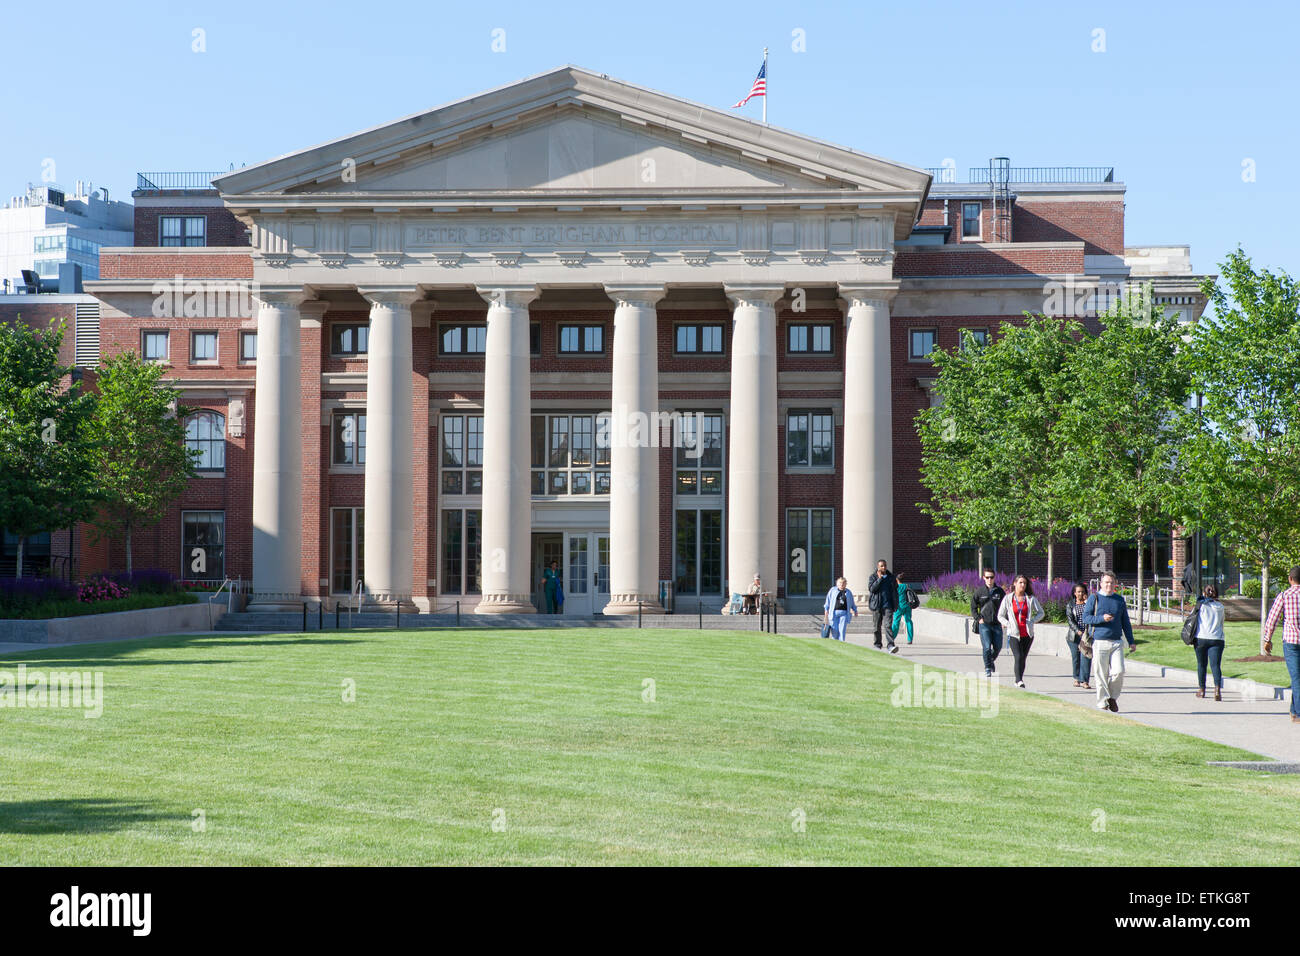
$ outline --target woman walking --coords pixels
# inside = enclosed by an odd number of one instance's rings
[[[1027,656],[1033,643],[1034,624],[1044,618],[1045,611],[1033,594],[1032,587],[1026,575],[1020,574],[1014,579],[1011,593],[1005,596],[999,609],[999,622],[1010,636],[1009,643],[1013,654],[1015,685],[1023,689],[1026,685],[1023,679]]]
[[[1225,612],[1224,605],[1219,601],[1215,585],[1208,585],[1197,605],[1198,621],[1195,648],[1197,662],[1198,688],[1195,695],[1199,698],[1205,698],[1207,663],[1212,673],[1215,685],[1214,701],[1221,701],[1223,681],[1221,667],[1222,656],[1226,645],[1226,637],[1224,628]]]
[[[901,624],[905,621],[907,633],[907,643],[912,645],[914,634],[912,612],[912,606],[909,600],[910,593],[909,585],[904,583],[904,571],[895,571],[895,578],[897,582],[898,603],[891,624],[891,632],[895,640],[898,636]]]
[[[825,623],[830,626],[833,639],[843,642],[847,639],[846,632],[850,619],[857,616],[858,611],[853,593],[848,588],[846,579],[841,576],[827,594],[824,604]]]
[[[1072,601],[1066,605],[1067,629],[1067,644],[1071,654],[1074,683],[1075,688],[1091,689],[1090,681],[1091,671],[1091,658],[1080,650],[1080,642],[1088,629],[1082,622],[1082,613],[1087,603],[1088,591],[1083,584],[1075,584],[1072,593]]]

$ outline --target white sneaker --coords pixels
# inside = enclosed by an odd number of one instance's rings
[[[1016,686],[1023,689],[1026,686],[1024,680],[1014,682]]]

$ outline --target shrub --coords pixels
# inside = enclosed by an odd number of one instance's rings
[[[178,579],[169,572],[159,569],[139,569],[130,572],[122,571],[96,576],[104,578],[134,593],[165,594],[173,593],[180,589]]]
[[[68,583],[56,578],[33,577],[13,578],[0,578],[0,618],[17,617],[48,601],[71,600],[76,596],[76,589]]]
[[[964,570],[944,574],[929,578],[923,582],[926,593],[959,602],[968,607],[973,593],[983,585],[977,570]],[[1066,605],[1070,601],[1074,582],[1058,578],[1049,586],[1039,579],[1031,579],[1031,586],[1045,613],[1045,620],[1064,623]],[[995,572],[995,582],[1009,592],[1015,575],[1003,572]]]
[[[1257,600],[1261,598],[1262,592],[1262,580],[1259,578],[1251,578],[1243,581],[1241,588],[1241,595],[1244,597]],[[1270,576],[1270,597],[1274,596],[1279,593],[1279,581],[1277,577]]]
[[[103,576],[96,576],[87,580],[78,586],[77,593],[77,601],[84,603],[93,603],[101,601],[116,600],[127,597],[130,592],[129,588]]]

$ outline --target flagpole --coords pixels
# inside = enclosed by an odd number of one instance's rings
[[[762,120],[765,125],[767,124],[767,109],[770,86],[770,75],[766,69],[768,57],[768,48],[764,47],[764,71],[766,79],[763,100],[763,116]]]

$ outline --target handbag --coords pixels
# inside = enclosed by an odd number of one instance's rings
[[[827,639],[831,637],[832,633],[832,626],[828,623],[824,624],[821,632],[821,636],[823,639]]]
[[[920,601],[918,595],[912,590],[909,587],[906,591],[906,602],[909,608],[916,609],[920,607]]]
[[[1090,625],[1086,631],[1081,634],[1078,644],[1079,652],[1089,659],[1093,658],[1093,639],[1092,628]]]
[[[1181,633],[1181,638],[1184,644],[1190,646],[1195,646],[1197,639],[1199,628],[1199,601],[1196,606],[1188,617],[1184,621]]]

